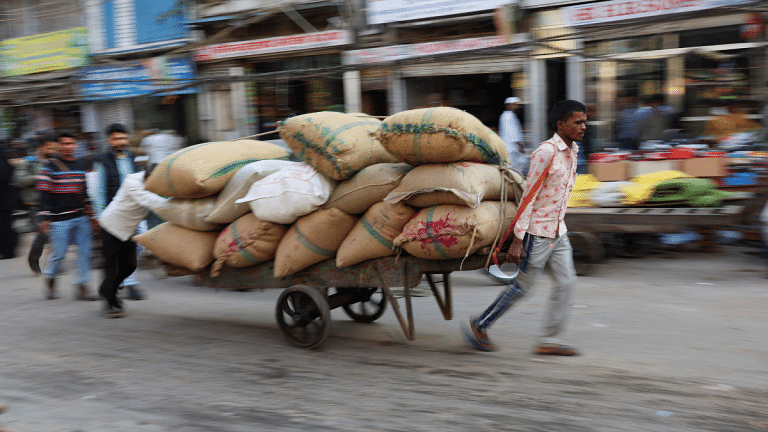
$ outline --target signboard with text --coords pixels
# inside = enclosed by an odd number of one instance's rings
[[[443,16],[468,13],[486,10],[492,10],[500,6],[517,2],[517,0],[368,0],[367,5],[368,24],[381,24],[393,22],[431,18]]]
[[[190,58],[173,58],[158,57],[144,61],[133,63],[123,66],[107,66],[89,67],[82,70],[80,89],[83,98],[90,101],[115,99],[146,95],[152,93],[161,96],[168,94],[185,94],[196,93],[196,87],[189,85],[194,83],[195,73],[194,64]]]
[[[405,45],[398,45],[383,47],[348,51],[344,52],[342,59],[344,65],[354,65],[387,62],[419,57],[488,48],[509,44],[510,40],[505,36],[492,36],[488,37],[473,38],[450,41],[444,41]]]
[[[88,31],[86,27],[80,27],[71,29],[0,41],[0,75],[5,76],[16,76],[74,68],[87,65],[89,56]]]
[[[751,3],[755,0],[614,0],[610,1],[590,3],[563,8],[567,22],[571,26],[591,25],[630,19],[654,17],[659,17],[665,15],[683,13],[729,6],[736,6],[742,4]]]
[[[345,45],[353,43],[353,34],[345,29],[329,31],[247,41],[226,43],[204,46],[197,50],[195,57],[195,61],[206,61],[240,57],[254,56],[258,55],[289,51],[296,51],[317,48]]]

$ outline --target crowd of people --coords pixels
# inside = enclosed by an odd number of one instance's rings
[[[83,301],[105,300],[106,316],[117,317],[122,316],[122,303],[116,296],[118,288],[125,288],[127,298],[139,300],[145,296],[135,276],[137,247],[129,240],[133,235],[146,229],[147,210],[166,200],[158,196],[148,197],[143,189],[144,168],[137,163],[134,153],[128,148],[130,138],[127,128],[121,124],[116,123],[108,126],[105,132],[106,145],[94,145],[68,130],[37,134],[27,143],[20,139],[4,146],[0,152],[0,249],[0,259],[12,258],[17,255],[18,235],[13,227],[15,216],[27,213],[36,233],[26,256],[30,270],[43,278],[43,293],[45,298],[51,300],[59,298],[58,280],[61,274],[63,261],[71,245],[75,246],[77,255],[74,281],[74,298]],[[105,275],[97,296],[90,288],[92,265],[92,251],[96,238],[101,239]],[[131,212],[131,208],[138,218],[114,217],[115,213]],[[128,248],[134,259],[126,259],[126,253],[116,253],[126,249],[126,242],[134,245]],[[132,201],[137,189],[143,191],[139,204]],[[165,145],[157,151],[167,153],[174,147]],[[49,250],[46,262],[40,263],[46,246]],[[136,178],[140,178],[140,188],[135,188]]]

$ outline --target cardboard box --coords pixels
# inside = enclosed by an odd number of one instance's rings
[[[602,182],[607,181],[623,181],[628,180],[628,167],[631,162],[627,161],[616,161],[618,162],[596,163],[590,163],[588,166],[588,172],[594,176],[597,180]]]
[[[681,160],[673,160],[635,161],[631,162],[628,174],[630,179],[640,175],[669,170],[680,171]]]
[[[727,158],[704,157],[706,158],[701,158],[685,159],[680,161],[680,168],[679,170],[694,177],[710,178],[711,177],[722,177],[727,175]]]

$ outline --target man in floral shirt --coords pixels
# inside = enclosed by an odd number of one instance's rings
[[[480,350],[492,351],[499,348],[489,340],[486,330],[518,300],[530,290],[539,271],[547,267],[555,281],[541,337],[534,351],[538,355],[578,355],[576,350],[561,343],[558,338],[564,326],[570,298],[576,279],[571,246],[568,239],[564,218],[570,193],[574,185],[576,174],[578,146],[575,142],[583,139],[586,128],[587,108],[579,101],[565,100],[557,103],[550,114],[549,121],[556,132],[552,138],[540,144],[531,157],[530,166],[523,198],[531,196],[528,205],[521,205],[513,231],[514,238],[507,255],[507,261],[518,264],[520,272],[515,279],[481,315],[470,319],[470,327],[465,329],[465,334],[471,345]],[[542,182],[536,182],[543,176]]]

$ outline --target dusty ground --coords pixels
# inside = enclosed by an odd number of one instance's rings
[[[128,317],[112,321],[100,317],[100,304],[70,301],[71,288],[64,287],[62,300],[43,301],[40,278],[32,277],[22,259],[0,261],[0,403],[6,407],[0,418],[0,431],[85,431],[465,431],[488,430],[553,431],[768,431],[768,325],[768,261],[733,246],[714,254],[688,253],[675,258],[611,259],[591,277],[580,277],[567,338],[585,354],[574,358],[542,358],[530,354],[550,284],[543,279],[537,291],[500,320],[489,334],[503,349],[492,353],[477,352],[463,345],[458,325],[490,303],[501,288],[478,271],[453,274],[455,319],[444,322],[432,297],[414,299],[417,340],[406,341],[391,311],[369,326],[349,320],[340,309],[334,310],[330,337],[318,350],[306,350],[287,345],[274,320],[274,305],[280,290],[241,292],[217,291],[196,285],[190,277],[157,278],[160,272],[144,269],[139,275],[150,298],[128,304]]]

